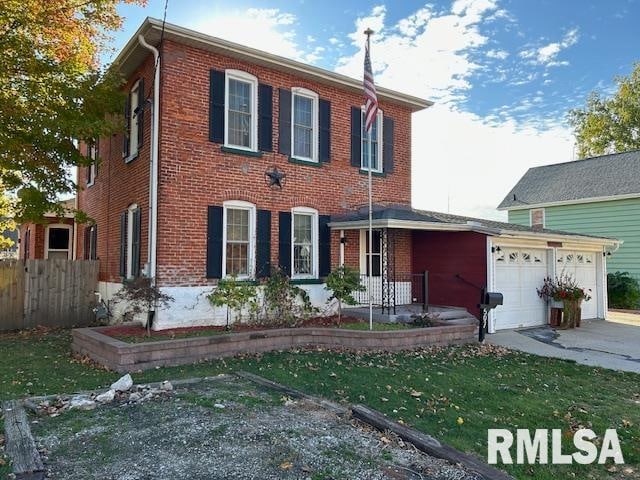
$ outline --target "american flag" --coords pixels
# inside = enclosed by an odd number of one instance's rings
[[[369,49],[369,39],[367,39],[365,50],[364,73],[365,112],[365,131],[369,133],[377,115],[378,107],[378,103],[372,70]]]

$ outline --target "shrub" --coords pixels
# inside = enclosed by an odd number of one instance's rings
[[[214,307],[219,307],[226,306],[226,328],[230,329],[230,312],[235,311],[238,315],[237,320],[241,322],[243,310],[248,306],[252,312],[257,304],[256,295],[256,287],[248,282],[238,281],[234,276],[219,280],[217,287],[206,297]]]
[[[156,285],[152,284],[151,279],[146,277],[136,277],[136,278],[124,281],[122,288],[114,295],[111,301],[116,304],[123,302],[129,307],[129,313],[135,316],[142,313],[147,313],[146,328],[149,333],[153,317],[151,312],[159,309],[166,308],[170,303],[174,301],[173,297],[161,291]]]
[[[609,273],[607,277],[608,285],[608,291],[609,305],[611,308],[626,309],[637,309],[640,305],[640,286],[637,280],[630,276],[629,272],[617,272],[613,273]]]
[[[300,287],[291,283],[287,275],[280,268],[275,268],[263,285],[264,290],[263,307],[261,312],[258,312],[257,321],[264,324],[290,326],[294,326],[304,320],[317,311],[312,305],[307,292]]]
[[[341,321],[342,309],[343,304],[352,305],[358,304],[353,294],[358,291],[364,291],[365,287],[361,284],[359,272],[346,266],[340,266],[329,274],[326,281],[325,289],[333,293],[327,301],[337,300],[338,304],[338,325]]]

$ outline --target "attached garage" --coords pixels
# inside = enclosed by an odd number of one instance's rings
[[[489,238],[491,245],[490,272],[488,282],[492,290],[503,293],[504,304],[491,312],[489,332],[503,329],[522,328],[544,325],[548,322],[548,306],[537,294],[537,290],[543,283],[545,277],[556,277],[562,275],[571,275],[581,287],[585,288],[591,298],[582,304],[582,319],[604,318],[606,310],[606,251],[603,245],[586,239],[573,239],[568,243],[565,237],[544,241],[535,241],[530,235],[519,243],[514,237],[507,240],[497,237]]]
[[[546,313],[546,304],[537,294],[536,290],[542,283],[544,278],[549,275],[549,250],[525,248],[504,248],[496,247],[501,249],[494,254],[495,291],[502,293],[504,298],[504,304],[495,311],[496,328],[516,328],[542,325],[547,322]]]

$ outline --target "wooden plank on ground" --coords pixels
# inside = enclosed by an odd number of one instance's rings
[[[33,439],[25,410],[20,401],[8,401],[3,404],[5,439],[5,449],[7,454],[11,460],[13,472],[17,480],[40,480],[45,478],[45,473],[43,463],[37,450]]]
[[[420,450],[431,456],[444,459],[452,463],[461,465],[487,480],[513,480],[511,476],[491,466],[474,456],[459,451],[450,446],[443,444],[433,437],[411,428],[407,427],[389,419],[382,413],[363,405],[352,405],[352,416],[382,431],[391,431]]]

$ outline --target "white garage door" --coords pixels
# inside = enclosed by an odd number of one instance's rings
[[[542,284],[544,279],[548,274],[547,250],[540,249],[510,248],[504,248],[499,252],[495,253],[495,291],[503,294],[504,304],[495,309],[495,326],[496,330],[503,329],[543,325],[547,323],[547,311],[546,304],[537,294],[537,290]]]
[[[562,274],[568,274],[575,278],[579,286],[586,289],[591,297],[589,301],[582,303],[582,319],[598,318],[597,279],[596,254],[592,252],[569,251],[559,250],[556,256],[556,272],[559,277]]]

